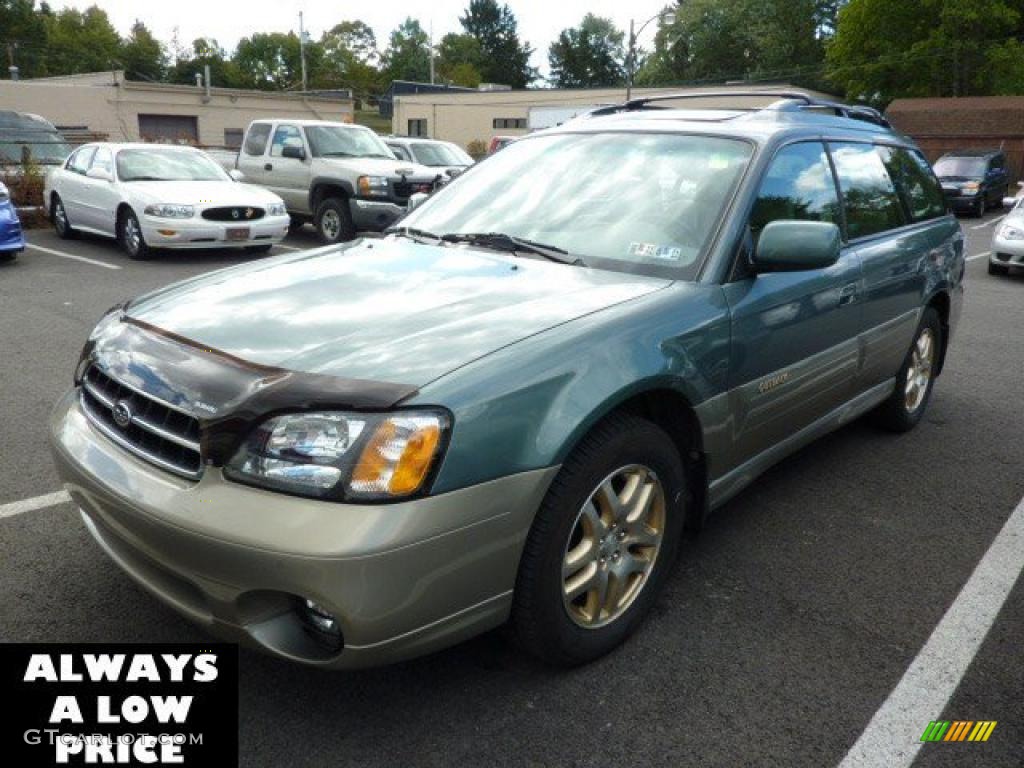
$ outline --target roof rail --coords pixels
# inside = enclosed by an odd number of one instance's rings
[[[886,127],[891,127],[888,121],[879,111],[866,106],[841,104],[837,102],[817,99],[803,92],[787,90],[732,90],[728,91],[689,91],[667,94],[660,94],[630,100],[621,104],[600,107],[587,114],[592,117],[659,107],[648,106],[657,102],[691,99],[722,98],[774,97],[782,100],[762,108],[742,108],[752,111],[770,110],[781,111],[823,109],[831,111],[838,116],[864,121]]]

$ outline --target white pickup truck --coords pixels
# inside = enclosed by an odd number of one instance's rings
[[[311,220],[324,244],[352,240],[359,230],[380,231],[390,226],[406,212],[409,197],[418,192],[430,193],[441,180],[436,170],[411,162],[398,160],[380,138],[370,129],[350,124],[311,120],[269,119],[253,121],[249,126],[233,166],[244,175],[243,182],[264,186],[283,199],[295,226]]]

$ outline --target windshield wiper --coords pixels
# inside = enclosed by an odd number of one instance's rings
[[[412,227],[398,226],[400,227],[392,227],[384,230],[384,234],[392,234],[407,238],[417,242],[431,244],[439,244],[443,239],[441,236],[429,231]]]
[[[572,255],[564,249],[558,247],[540,243],[504,233],[494,232],[487,233],[449,233],[440,238],[443,242],[456,243],[466,243],[511,252],[523,252],[538,255],[554,262],[573,265],[587,266],[581,257]]]

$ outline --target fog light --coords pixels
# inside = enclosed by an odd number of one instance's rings
[[[341,649],[343,640],[340,625],[336,617],[326,608],[308,599],[299,598],[298,612],[304,623],[318,642],[335,651]]]

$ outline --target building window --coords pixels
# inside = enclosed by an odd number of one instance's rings
[[[140,136],[143,141],[182,144],[198,144],[198,116],[173,115],[139,114],[138,119]]]
[[[421,119],[409,119],[407,135],[415,137],[428,137],[427,126],[427,120],[423,118]]]
[[[492,124],[494,129],[525,129],[527,126],[527,122],[526,118],[494,118]]]
[[[226,148],[233,149],[238,149],[241,147],[244,133],[243,129],[230,129],[226,128],[224,131],[224,144]]]

